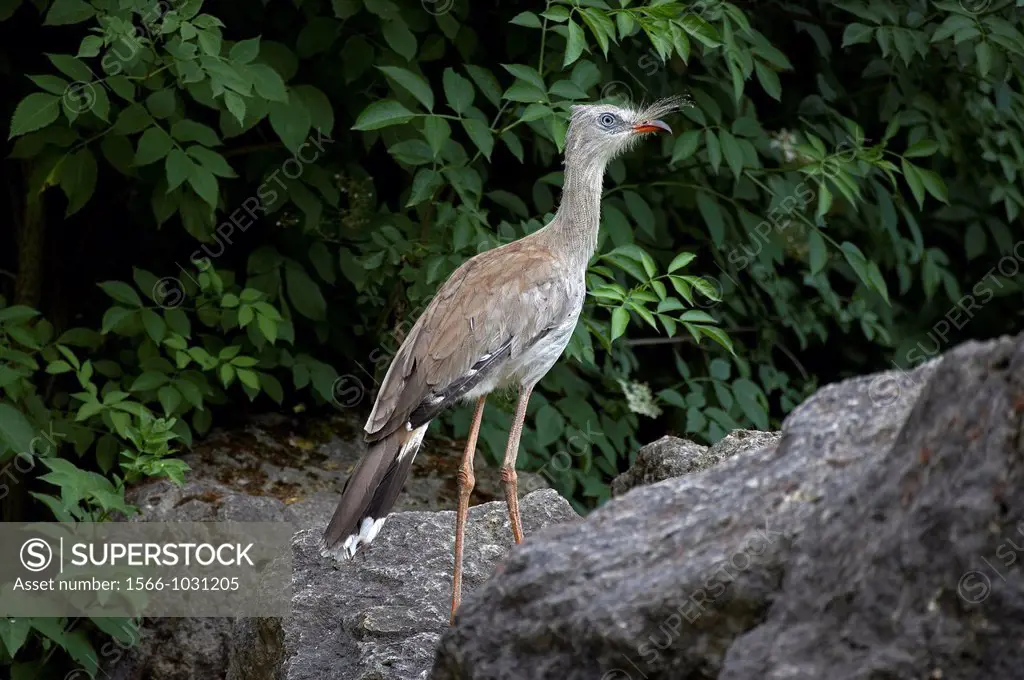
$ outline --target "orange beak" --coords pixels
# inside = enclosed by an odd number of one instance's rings
[[[673,132],[667,124],[660,120],[651,120],[649,121],[643,121],[633,126],[633,131],[637,133],[645,133],[666,132],[670,134]]]

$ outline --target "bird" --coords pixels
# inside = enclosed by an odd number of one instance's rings
[[[454,564],[450,624],[461,602],[463,543],[470,495],[475,483],[473,460],[487,396],[497,390],[519,392],[500,474],[515,544],[523,542],[523,530],[518,506],[516,460],[527,408],[534,387],[556,362],[568,344],[584,305],[587,267],[598,245],[604,174],[608,163],[651,133],[671,133],[671,128],[659,118],[679,108],[682,98],[672,96],[638,108],[598,103],[572,105],[564,145],[563,195],[552,219],[543,227],[519,239],[473,256],[451,274],[413,325],[390,364],[363,430],[368,448],[346,480],[338,506],[322,537],[322,552],[347,560],[377,537],[407,477],[431,420],[458,402],[474,403],[470,428],[458,472]]]

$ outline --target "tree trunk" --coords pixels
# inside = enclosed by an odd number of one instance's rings
[[[28,179],[28,167],[26,175],[23,218],[17,234],[17,275],[15,281],[13,304],[30,306],[38,309],[41,303],[44,268],[44,254],[46,225],[41,193],[34,191]],[[5,522],[26,521],[29,501],[28,487],[32,470],[24,473],[14,467],[14,459],[11,459],[8,470],[12,474],[4,475],[0,482],[7,485],[7,492],[0,507],[0,515]]]

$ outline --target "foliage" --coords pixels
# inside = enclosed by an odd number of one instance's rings
[[[558,163],[572,104],[687,94],[692,103],[670,122],[676,133],[619,159],[608,170],[598,254],[588,271],[588,302],[565,359],[544,379],[532,402],[519,465],[542,473],[583,511],[608,498],[608,481],[627,466],[638,445],[669,430],[709,444],[736,427],[771,428],[819,383],[897,362],[900,367],[935,355],[957,339],[1011,331],[1019,314],[1021,245],[1014,235],[1022,204],[1021,16],[1011,0],[787,2],[556,0],[489,5],[458,0],[307,0],[253,4],[135,0],[0,1],[5,60],[11,161],[4,166],[15,233],[0,235],[0,291],[0,454],[6,515],[100,520],[134,511],[124,501],[124,485],[154,475],[181,481],[187,469],[173,456],[230,411],[321,405],[364,410],[398,343],[444,277],[471,255],[534,231],[551,218],[562,178]],[[43,677],[67,663],[97,670],[89,636],[42,619],[0,623],[0,660],[18,677]],[[480,440],[492,462],[502,455],[510,416],[506,405],[488,410]],[[443,417],[444,428],[465,434],[470,414],[462,408]]]

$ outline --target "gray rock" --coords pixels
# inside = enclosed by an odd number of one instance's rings
[[[708,467],[701,464],[707,457],[708,447],[683,439],[671,436],[665,436],[642,447],[638,450],[634,461],[627,470],[612,480],[612,494],[618,496],[636,487],[646,485]]]
[[[254,417],[241,428],[215,431],[182,458],[192,467],[182,488],[164,480],[145,482],[129,490],[126,498],[142,512],[131,521],[223,521],[288,522],[317,536],[331,519],[343,482],[363,450],[360,424],[348,412],[325,419],[302,420],[271,414]],[[146,619],[140,633],[141,642],[130,649],[119,649],[106,659],[105,668],[112,680],[221,680],[227,673],[233,618],[154,618]],[[431,432],[416,459],[409,481],[397,500],[395,511],[455,508],[456,488],[455,477],[461,454],[460,443]],[[499,471],[479,461],[476,472],[477,482],[471,502],[480,503],[503,498]],[[519,472],[520,495],[548,486],[540,475]],[[387,530],[378,540],[386,540]]]
[[[229,619],[211,618],[153,618],[144,620],[135,645],[128,649],[108,642],[102,647],[101,660],[107,670],[97,676],[112,680],[194,680],[200,678],[215,680],[223,677],[231,644]]]
[[[454,511],[432,513],[412,512],[392,514],[379,537],[352,561],[342,562],[320,555],[320,529],[300,531],[293,540],[293,615],[285,619],[246,619],[236,621],[228,680],[410,680],[425,677],[441,634],[448,626],[453,559]],[[478,588],[511,549],[512,539],[505,503],[493,502],[471,508],[466,536],[463,596]],[[541,540],[544,527],[578,519],[570,505],[553,490],[541,490],[528,495],[521,500],[521,513],[528,541]]]
[[[967,343],[948,355],[927,386],[891,447],[881,452],[843,499],[829,499],[796,539],[779,588],[763,619],[732,643],[724,659],[721,680],[827,677],[829,669],[844,669],[846,678],[951,678],[970,680],[1021,678],[1024,665],[1024,578],[1017,563],[1024,555],[1024,377],[1024,336],[987,343]]]
[[[612,483],[613,495],[621,495],[633,488],[654,483],[667,479],[707,469],[738,453],[757,450],[777,444],[781,434],[747,430],[736,430],[709,448],[688,440],[667,436],[645,446],[638,451],[634,462],[627,471],[615,478]]]
[[[706,457],[707,463],[698,469],[704,469],[739,454],[758,451],[768,448],[775,449],[782,436],[782,432],[766,432],[755,430],[735,430],[711,446]]]
[[[503,577],[492,579],[465,601],[455,626],[444,633],[430,677],[434,680],[547,678],[621,680],[699,678],[809,678],[835,677],[836,666],[816,663],[838,646],[847,657],[884,661],[890,638],[902,634],[896,625],[843,641],[841,620],[861,614],[847,604],[856,597],[847,584],[865,588],[872,556],[879,571],[883,555],[861,550],[884,525],[904,513],[899,495],[879,496],[880,485],[898,483],[897,471],[920,458],[917,444],[899,435],[925,384],[937,370],[933,362],[903,376],[892,372],[849,380],[823,388],[793,412],[784,422],[781,437],[756,438],[748,448],[736,439],[723,447],[722,460],[708,469],[637,488],[608,502],[581,522],[555,527],[527,542],[500,567]],[[952,355],[930,395],[942,395],[951,405],[968,400],[1000,406],[999,417],[1007,417],[1006,396],[983,390],[959,365],[974,364],[1005,350],[1006,344],[969,345]],[[924,467],[902,491],[920,496],[923,485],[934,484],[946,489],[942,517],[954,514],[953,490],[962,491],[962,478],[949,469]],[[914,586],[912,571],[881,579],[889,598],[877,612],[879,625],[897,609],[912,604],[900,598],[900,584],[909,589],[916,605],[925,592]],[[953,416],[917,408],[908,431],[942,432]],[[944,532],[932,538],[930,558],[949,567],[952,556],[944,553],[945,542],[964,539]],[[844,512],[859,523],[859,540],[851,541],[828,525]],[[803,563],[803,573],[819,578],[810,583],[789,576],[818,540],[819,563]],[[813,616],[828,611],[838,623],[815,632]],[[890,570],[898,561],[898,546],[890,541],[884,563]],[[810,660],[801,666],[785,665],[790,652],[803,652]],[[784,597],[808,586],[795,612]],[[774,635],[786,635],[786,653],[772,651]],[[992,455],[1006,462],[1009,450],[1002,441]],[[841,677],[911,677],[904,675],[857,673]],[[746,632],[743,654],[732,646]],[[816,526],[816,540],[803,535]],[[726,458],[728,449],[746,452]]]

